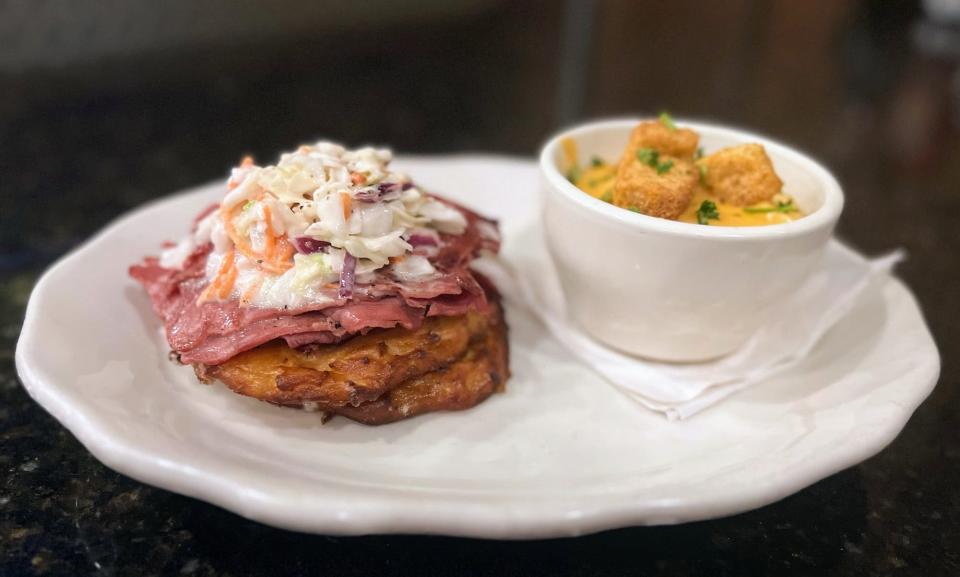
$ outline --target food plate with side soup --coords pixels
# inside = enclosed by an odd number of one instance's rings
[[[876,453],[896,436],[937,379],[938,355],[914,299],[902,282],[891,278],[828,336],[803,364],[686,421],[672,422],[641,408],[580,364],[504,291],[511,355],[511,376],[506,391],[465,412],[440,412],[373,428],[341,418],[322,425],[318,414],[275,407],[220,387],[198,384],[192,369],[166,360],[168,345],[146,295],[127,275],[127,265],[183,233],[183,224],[224,194],[219,183],[186,191],[140,208],[120,219],[44,273],[31,296],[16,355],[18,371],[29,393],[108,466],[135,479],[219,505],[246,517],[288,529],[326,534],[423,533],[511,539],[570,536],[623,526],[675,523],[728,515],[771,503]],[[531,246],[523,240],[541,232],[537,165],[533,160],[485,156],[399,157],[395,164],[425,188],[499,220],[504,241],[501,255],[510,263],[522,262]],[[610,155],[623,145],[610,142]]]

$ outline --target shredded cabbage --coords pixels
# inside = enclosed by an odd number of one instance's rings
[[[282,296],[277,293],[295,291],[301,300],[326,283],[338,282],[346,252],[356,258],[356,279],[361,284],[382,267],[399,280],[423,278],[436,272],[421,248],[415,256],[407,239],[415,233],[420,244],[426,236],[439,238],[438,233],[462,234],[468,224],[462,212],[421,192],[405,174],[390,170],[391,151],[368,147],[350,150],[334,143],[322,141],[282,155],[275,166],[258,167],[249,158],[231,172],[226,194],[218,209],[199,223],[194,234],[164,255],[164,265],[179,266],[193,248],[209,241],[215,246],[210,262],[221,262],[225,255],[234,250],[239,274],[236,285],[256,293],[244,298],[252,303],[268,305]],[[305,236],[318,242],[319,249],[311,254],[291,254],[290,243]],[[218,268],[208,264],[208,276],[215,274]]]

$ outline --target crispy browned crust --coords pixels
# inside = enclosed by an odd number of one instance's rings
[[[382,424],[434,410],[457,410],[472,407],[503,387],[508,374],[506,330],[499,304],[493,301],[489,313],[472,312],[458,317],[430,317],[416,330],[398,329],[378,330],[340,344],[318,346],[308,350],[293,350],[281,341],[274,341],[240,354],[218,366],[193,365],[198,377],[203,382],[221,381],[235,392],[275,404],[292,407],[304,407],[330,414],[340,414],[367,424]]]
[[[376,425],[388,423],[428,412],[462,410],[473,407],[497,392],[502,392],[509,374],[506,328],[499,311],[481,338],[472,342],[464,355],[452,364],[410,379],[377,399],[357,406],[342,406],[328,411],[368,425]]]

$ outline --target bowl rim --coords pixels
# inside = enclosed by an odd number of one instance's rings
[[[702,135],[708,133],[746,142],[755,142],[763,145],[772,158],[780,158],[798,165],[809,173],[824,190],[824,201],[820,207],[803,218],[791,222],[757,226],[702,226],[628,211],[593,197],[569,182],[556,165],[555,159],[562,140],[600,131],[628,131],[640,122],[657,119],[653,117],[623,117],[586,122],[557,132],[542,147],[539,157],[540,173],[547,181],[549,191],[610,222],[636,229],[694,238],[739,239],[757,240],[798,236],[835,225],[843,209],[844,195],[841,187],[832,173],[817,161],[794,148],[773,139],[749,131],[713,123],[679,118],[674,121],[679,125],[693,129]]]

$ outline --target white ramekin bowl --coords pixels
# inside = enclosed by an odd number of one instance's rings
[[[618,160],[632,129],[642,119],[623,119],[588,123],[557,134],[543,148],[540,156],[545,234],[572,318],[596,339],[624,352],[663,361],[692,362],[719,357],[735,350],[784,305],[792,292],[818,265],[843,207],[843,193],[835,178],[819,163],[789,147],[753,133],[704,123],[677,121],[698,132],[707,154],[722,147],[751,142],[763,144],[784,184],[784,190],[808,216],[789,223],[755,227],[726,227],[683,223],[630,212],[589,196],[570,183],[563,174],[561,140],[571,137],[576,143],[581,163],[595,156],[611,161]]]

